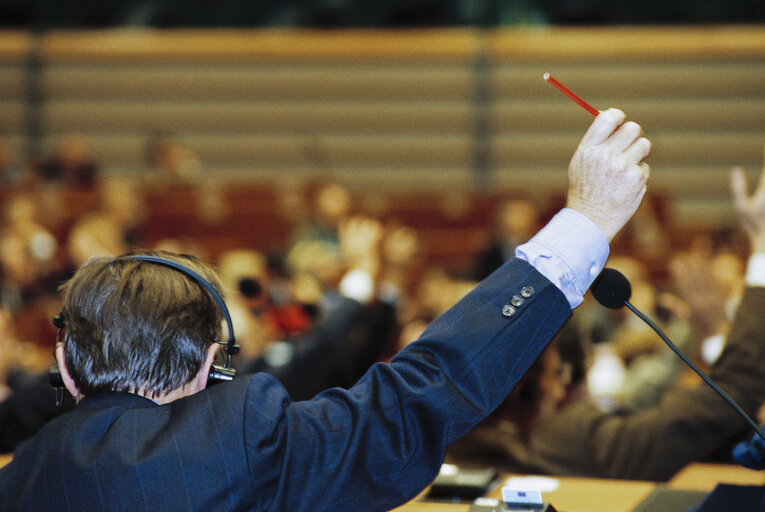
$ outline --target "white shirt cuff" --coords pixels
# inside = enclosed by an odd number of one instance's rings
[[[605,237],[598,227],[585,216],[571,209],[564,208],[528,242],[516,248],[516,256],[528,262],[562,291],[573,309],[581,303],[587,290],[603,268],[609,254],[609,246]]]

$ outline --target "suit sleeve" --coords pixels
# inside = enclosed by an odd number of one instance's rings
[[[245,419],[248,425],[259,426],[246,433],[248,457],[255,488],[267,489],[268,510],[389,510],[416,496],[436,476],[447,447],[497,407],[570,315],[570,306],[562,292],[527,263],[517,259],[503,266],[431,325],[417,342],[411,344],[387,364],[376,363],[355,386],[348,390],[331,389],[306,402],[291,402],[276,384],[261,394],[250,396]]]

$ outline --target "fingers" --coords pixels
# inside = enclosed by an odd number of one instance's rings
[[[622,111],[614,108],[610,108],[600,113],[587,131],[582,139],[582,144],[595,145],[600,144],[607,140],[624,121],[626,116]]]
[[[639,124],[631,121],[625,122],[625,114],[620,110],[612,108],[601,113],[582,139],[583,144],[595,145],[606,144],[615,151],[623,153],[628,163],[637,163],[642,167],[647,178],[649,170],[648,166],[641,163],[651,152],[651,144],[649,140],[642,136],[642,129]],[[597,121],[602,117],[602,121]]]
[[[651,142],[644,137],[638,136],[624,152],[626,159],[631,162],[636,162],[647,167],[648,166],[641,161],[650,154],[651,148]],[[640,127],[636,125],[639,130]]]
[[[621,125],[609,138],[607,142],[612,145],[615,149],[623,151],[628,149],[630,147],[639,139],[642,134],[642,130],[639,124],[632,121],[628,121]]]

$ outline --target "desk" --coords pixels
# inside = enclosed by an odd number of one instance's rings
[[[412,501],[402,506],[392,510],[391,512],[468,512],[470,508],[470,504],[456,504],[432,502],[416,501]]]
[[[543,492],[544,500],[552,504],[558,511],[573,512],[630,512],[639,504],[656,488],[656,484],[652,482],[583,478],[574,477],[559,477],[554,479],[559,483],[559,487],[553,491]],[[501,493],[501,485],[488,496],[500,499]]]
[[[557,510],[568,512],[630,512],[648,496],[655,488],[656,484],[652,482],[599,479],[580,478],[567,477],[558,479],[561,485],[556,491],[543,493],[545,501],[554,505]]]
[[[569,477],[557,477],[559,486],[556,490],[543,493],[544,499],[561,512],[631,512],[660,485],[653,482]],[[733,465],[693,463],[682,470],[665,485],[670,489],[711,491],[719,483],[730,483],[744,485],[765,485],[765,472],[751,470]],[[419,498],[393,510],[392,512],[469,512],[470,504],[455,504],[423,501]],[[12,455],[0,455],[0,468],[12,460]],[[489,497],[499,498],[501,485],[489,493]]]
[[[561,512],[630,512],[638,505],[656,488],[656,484],[651,482],[582,478],[574,477],[553,478],[560,484],[556,490],[543,492],[543,498]],[[418,501],[414,500],[396,509],[393,512],[469,512],[470,504],[453,504]],[[489,494],[488,497],[501,498],[501,484]]]
[[[697,463],[692,463],[678,473],[666,484],[640,481],[565,477],[554,478],[560,485],[555,491],[543,492],[543,498],[561,512],[631,512],[655,490],[664,487],[677,490],[702,491],[712,491],[718,483],[727,483],[743,485],[765,485],[765,471],[756,471],[734,465]],[[394,510],[393,512],[469,512],[470,504],[450,504],[415,500]],[[500,485],[487,496],[495,498],[500,498]]]
[[[742,485],[765,485],[765,471],[755,471],[737,465],[721,464],[692,463],[679,472],[667,483],[667,487],[675,489],[712,491],[718,483],[726,483]]]

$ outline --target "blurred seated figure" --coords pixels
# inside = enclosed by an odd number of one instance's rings
[[[314,275],[323,285],[332,286],[336,285],[341,275],[343,266],[339,232],[341,224],[352,215],[353,201],[349,190],[340,183],[330,182],[310,190],[313,194],[310,205],[311,209],[308,216],[295,229],[285,260],[290,272],[294,274],[308,272]]]
[[[69,186],[88,187],[95,186],[99,170],[97,164],[89,157],[87,143],[81,135],[67,135],[60,140],[54,153],[47,159],[35,166],[35,174],[42,181],[48,183],[55,183]]]
[[[260,313],[268,309],[270,305],[269,288],[269,280],[266,257],[258,251],[247,249],[234,249],[224,252],[218,259],[218,269],[224,288],[227,293],[227,303],[240,349],[241,359],[249,360],[261,355],[268,345],[268,340],[276,338],[270,323],[262,320]]]
[[[2,227],[0,231],[0,304],[6,307],[15,314],[28,302],[38,297],[55,293],[55,281],[59,265],[58,258],[58,243],[50,231],[41,223],[36,197],[32,194],[21,193],[11,197],[4,208]]]
[[[496,214],[495,229],[490,244],[481,251],[474,262],[473,279],[477,281],[486,277],[502,264],[515,256],[515,248],[522,243],[526,242],[540,227],[540,213],[538,205],[529,199],[509,199],[500,205]]]
[[[590,300],[583,311],[585,330],[589,336],[602,338],[588,340],[591,348],[592,358],[587,379],[589,395],[604,411],[626,411],[643,409],[655,405],[665,391],[675,383],[682,368],[682,363],[649,326],[626,309],[612,310],[604,308]],[[610,258],[609,265],[623,273],[631,283],[632,291],[631,304],[653,318],[682,351],[694,354],[695,348],[686,320],[665,313],[658,303],[659,290],[652,282],[647,268],[638,260],[625,256]]]
[[[51,350],[41,348],[38,344],[20,340],[17,336],[12,315],[7,309],[0,307],[0,453],[12,452],[17,443],[34,434],[40,426],[53,417],[55,410],[53,391],[48,383],[47,376],[44,372],[51,363]]]
[[[687,323],[695,339],[700,340],[695,346],[695,354],[698,364],[707,367],[715,362],[722,352],[727,334],[745,287],[745,264],[739,256],[730,252],[726,249],[714,251],[700,248],[696,243],[690,252],[680,254],[670,260],[669,269],[675,288],[679,290],[679,296],[664,292],[659,299],[663,306],[674,315]]]
[[[378,221],[368,218],[357,217],[348,219],[338,226],[339,270],[342,274],[336,285],[314,278],[312,273],[305,271],[291,274],[286,296],[283,289],[274,294],[264,257],[254,251],[240,250],[227,252],[220,259],[221,277],[234,298],[232,314],[245,329],[245,347],[237,365],[244,373],[267,372],[278,378],[294,399],[306,399],[329,387],[349,387],[375,362],[380,359],[396,327],[395,298],[379,293],[380,244],[384,230]]]
[[[11,190],[14,188],[24,186],[29,180],[30,176],[26,165],[20,161],[10,142],[0,134],[0,185],[2,185],[4,190]]]
[[[67,241],[67,249],[71,267],[77,268],[93,257],[101,255],[120,255],[138,243],[138,229],[143,221],[144,205],[140,190],[135,182],[129,179],[117,176],[109,176],[100,181],[98,189],[98,205],[96,210],[78,219],[69,231]]]
[[[147,179],[150,184],[168,185],[173,184],[195,184],[199,181],[201,165],[197,155],[191,150],[184,146],[175,138],[168,134],[159,132],[154,134],[147,145],[146,156],[146,162],[150,175]]]

